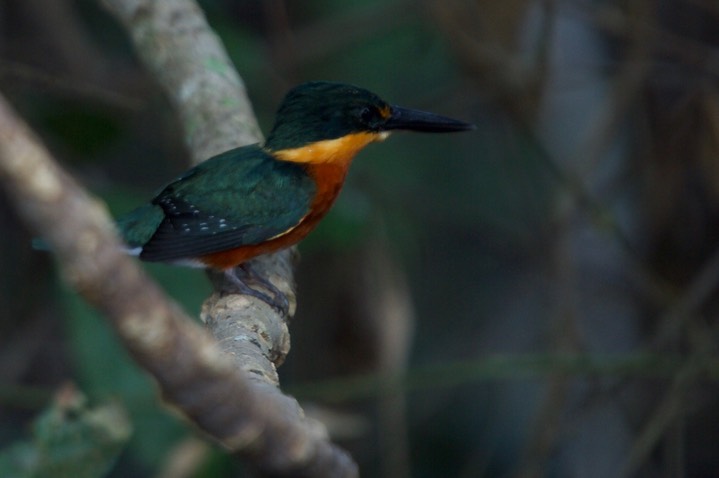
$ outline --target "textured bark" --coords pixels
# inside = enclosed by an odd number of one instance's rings
[[[203,306],[203,318],[211,328],[211,335],[195,325],[144,273],[136,262],[124,255],[110,219],[103,205],[88,195],[54,160],[5,101],[0,97],[0,184],[7,190],[22,218],[45,239],[58,259],[65,280],[105,315],[135,360],[155,378],[167,403],[232,452],[238,453],[265,476],[358,476],[357,467],[348,455],[328,442],[323,426],[306,419],[296,401],[278,391],[275,368],[290,350],[286,318],[255,298],[213,294]],[[187,129],[189,147],[197,160],[245,142],[259,139],[256,123],[239,78],[197,6],[189,1],[158,2],[129,0],[104,2],[127,26],[145,63],[165,88]],[[295,309],[290,262],[291,250],[259,260],[255,267],[290,295],[291,309]]]
[[[104,313],[120,338],[137,362],[155,378],[167,403],[231,451],[239,453],[268,476],[357,476],[357,469],[349,456],[329,443],[322,428],[306,420],[295,400],[281,394],[275,386],[251,381],[226,352],[222,352],[213,338],[195,325],[143,272],[137,263],[123,254],[111,222],[103,206],[84,192],[73,179],[61,170],[5,101],[0,98],[0,182],[11,197],[19,213],[31,227],[43,235],[58,258],[64,278],[92,304]]]
[[[184,129],[188,148],[195,163],[237,146],[259,142],[262,137],[242,80],[232,65],[220,41],[209,27],[201,10],[193,1],[181,0],[166,2],[147,0],[102,0],[102,4],[117,17],[127,30],[144,65],[158,81],[178,113]],[[251,297],[214,294],[203,305],[202,317],[213,335],[218,338],[223,349],[241,362],[243,368],[253,372],[252,377],[275,385],[279,384],[276,369],[289,352],[290,342],[286,319],[262,301]],[[254,268],[260,271],[289,298],[291,316],[294,312],[296,303],[291,264],[293,252],[289,250],[255,260]]]

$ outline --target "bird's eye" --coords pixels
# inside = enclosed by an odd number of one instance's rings
[[[373,110],[369,107],[365,107],[361,110],[360,114],[360,118],[364,123],[368,123],[372,121],[374,119],[375,115]]]

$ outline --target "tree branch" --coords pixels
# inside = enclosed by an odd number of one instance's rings
[[[199,328],[145,275],[137,263],[125,256],[104,207],[85,192],[70,176],[63,172],[5,101],[0,97],[0,179],[25,221],[45,238],[58,258],[65,279],[107,318],[136,361],[155,377],[166,401],[195,425],[268,476],[357,476],[357,468],[348,455],[328,442],[323,428],[305,419],[296,401],[278,392],[274,367],[281,362],[290,345],[285,321],[270,307],[249,297],[213,295],[202,307],[206,322],[219,324],[214,331],[230,354],[222,353],[215,340]],[[129,28],[141,54],[173,100],[187,129],[193,156],[199,159],[259,136],[241,82],[196,5],[190,1],[156,2],[107,0],[107,4]],[[280,288],[291,289],[290,252],[271,256],[258,264]],[[249,375],[238,369],[238,365],[254,373]]]
[[[216,35],[211,31],[200,8],[191,0],[160,2],[148,0],[102,0],[103,4],[118,18],[128,31],[144,64],[161,85],[181,118],[190,152],[195,163],[237,146],[261,141],[261,135],[243,84]],[[290,341],[286,320],[265,303],[253,297],[213,294],[203,305],[202,318],[225,351],[237,359],[238,365],[252,373],[252,377],[274,385],[280,384],[275,368],[281,364],[289,351]],[[265,276],[289,298],[291,316],[296,304],[291,264],[293,249],[270,256],[256,259],[254,268]]]
[[[185,138],[195,164],[236,146],[258,142],[262,137],[243,83],[218,38],[210,28],[199,6],[193,0],[174,0],[170,2],[161,2],[150,0],[99,0],[125,27],[133,42],[137,53],[144,65],[163,88],[166,94],[177,110],[186,134]]]
[[[232,451],[241,454],[262,471],[273,476],[356,476],[356,467],[345,453],[328,443],[322,430],[305,420],[296,402],[269,385],[253,384],[228,356],[220,351],[213,339],[192,323],[176,304],[167,300],[158,286],[147,277],[136,263],[124,254],[103,206],[84,192],[73,179],[61,170],[5,101],[0,97],[0,183],[6,188],[18,211],[30,226],[43,235],[57,256],[65,279],[92,304],[105,314],[118,335],[137,362],[156,379],[166,401],[202,430]]]

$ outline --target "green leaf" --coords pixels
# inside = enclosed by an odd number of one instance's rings
[[[0,452],[0,476],[7,478],[38,478],[42,477],[65,478],[92,478],[105,476],[128,441],[131,434],[131,426],[123,407],[117,402],[108,402],[93,408],[89,407],[84,396],[73,389],[65,388],[58,396],[53,404],[35,420],[31,440],[16,443]]]

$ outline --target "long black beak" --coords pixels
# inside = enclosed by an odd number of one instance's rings
[[[395,106],[391,106],[391,115],[383,125],[383,129],[388,130],[407,130],[423,132],[454,132],[470,130],[477,128],[472,124],[468,123],[432,113]]]

